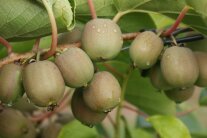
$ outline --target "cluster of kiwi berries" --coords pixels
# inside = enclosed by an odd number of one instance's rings
[[[133,42],[130,48],[130,55],[132,59],[135,66],[142,70],[149,70],[149,75],[152,85],[159,90],[164,90],[166,96],[177,103],[183,102],[191,97],[194,91],[194,85],[201,87],[207,87],[207,63],[206,59],[207,57],[207,53],[203,52],[194,52],[189,48],[177,45],[172,46],[165,48],[162,40],[159,36],[154,33],[149,31],[145,31],[138,36]]]
[[[117,106],[120,102],[121,88],[119,83],[115,77],[110,73],[106,71],[101,71],[95,72],[93,62],[107,60],[114,58],[120,52],[123,43],[121,30],[117,24],[111,20],[107,19],[93,19],[86,24],[82,33],[82,49],[75,47],[71,47],[61,52],[56,54],[54,62],[47,60],[38,60],[40,55],[37,54],[36,60],[32,59],[30,61],[23,64],[13,63],[3,66],[0,70],[0,100],[3,104],[10,105],[14,103],[25,93],[29,100],[35,105],[39,107],[48,107],[48,109],[53,109],[64,95],[65,85],[76,89],[72,98],[71,107],[72,107],[72,111],[75,117],[84,124],[91,126],[101,122],[106,117],[107,113]]]
[[[117,56],[121,50],[123,43],[122,34],[118,25],[109,19],[93,19],[86,24],[83,30],[81,37],[82,49],[75,47],[71,47],[64,51],[56,55],[54,62],[46,60],[40,61],[39,60],[23,64],[13,63],[5,65],[0,69],[0,99],[1,103],[9,105],[16,102],[25,92],[29,100],[35,105],[39,107],[47,107],[52,108],[58,104],[59,100],[63,97],[65,89],[65,85],[76,89],[72,97],[71,107],[75,118],[84,124],[91,126],[101,122],[111,110],[117,106],[120,102],[121,90],[120,85],[116,78],[110,73],[106,71],[101,71],[95,72],[93,62],[109,60]],[[181,102],[189,98],[192,94],[194,90],[194,85],[205,87],[207,86],[207,61],[206,63],[207,54],[200,52],[192,52],[189,48],[177,46],[172,46],[165,49],[162,39],[152,31],[146,31],[139,34],[132,43],[132,44],[129,50],[130,56],[133,62],[134,66],[142,70],[150,70],[150,78],[153,86],[160,90],[164,90],[167,96],[176,102]],[[6,116],[14,124],[18,125],[18,127],[13,127],[20,129],[19,133],[10,137],[25,138],[30,134],[29,128],[31,128],[30,122],[25,119],[22,114],[14,110],[6,109],[0,112],[0,122]],[[5,124],[0,124],[0,137],[8,138],[8,131],[3,129]],[[16,115],[10,116],[11,112]]]

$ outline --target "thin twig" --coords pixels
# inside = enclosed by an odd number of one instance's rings
[[[128,33],[122,34],[123,41],[124,40],[132,40],[137,37],[138,34],[139,36],[140,32],[134,32],[132,33]]]
[[[52,6],[50,6],[48,2],[46,1],[48,0],[42,0],[44,5],[46,9],[47,10],[51,25],[52,33],[52,41],[50,50],[45,54],[43,55],[43,59],[46,59],[52,56],[53,55],[54,55],[57,45],[57,27],[55,17],[52,10]]]
[[[193,108],[185,111],[176,113],[177,118],[178,117],[181,117],[187,115],[191,113],[199,108],[199,106],[197,106]]]
[[[109,121],[112,125],[114,128],[116,124],[115,123],[110,114],[108,114],[107,117]]]
[[[66,93],[64,97],[60,103],[60,105],[55,109],[53,109],[55,110],[51,112],[47,112],[40,114],[42,115],[35,116],[33,116],[29,119],[34,122],[39,122],[45,119],[50,118],[50,117],[64,109],[68,106],[68,103],[70,99],[69,94],[71,93]]]
[[[35,56],[35,52],[31,51],[29,52],[21,54],[13,53],[12,53],[8,56],[0,60],[0,67],[1,67],[6,64],[13,63],[11,62],[22,60],[31,58]],[[69,44],[60,46],[55,50],[57,51],[63,51],[67,48],[74,47],[80,47],[80,43],[72,43],[74,44]],[[44,51],[46,51],[49,49],[44,49]]]
[[[33,52],[37,52],[39,48],[40,40],[42,38],[37,38],[35,41],[34,45],[32,49]]]
[[[171,35],[172,32],[174,32],[181,22],[185,16],[189,9],[189,7],[187,6],[185,6],[180,13],[175,22],[171,27],[172,28],[170,28],[162,34],[164,35],[162,36],[167,36]]]
[[[7,52],[7,54],[10,55],[13,51],[12,47],[7,40],[0,36],[0,42],[5,48],[6,46]]]
[[[118,71],[116,70],[118,69],[116,69],[112,66],[109,64],[105,62],[103,62],[103,66],[104,66],[110,71],[118,76],[122,78],[124,77],[124,75]]]
[[[146,118],[149,116],[147,114],[143,112],[136,108],[131,107],[125,104],[124,106],[123,104],[123,108],[124,108],[133,112],[137,113],[139,115],[144,116],[142,117]]]
[[[95,19],[97,18],[96,11],[92,0],[88,0],[88,4],[92,18]]]

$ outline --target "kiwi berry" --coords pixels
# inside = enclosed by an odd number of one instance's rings
[[[58,37],[58,45],[64,45],[78,42],[82,39],[81,38],[83,28],[79,27],[75,27],[72,31],[59,34]]]
[[[22,81],[22,67],[19,65],[12,63],[10,64],[4,65],[0,70],[0,100],[2,103],[9,104],[13,104],[15,102],[23,95],[24,91]]]
[[[172,88],[173,87],[168,84],[163,76],[162,72],[161,71],[160,64],[157,64],[153,66],[150,70],[150,74],[149,77],[150,75],[150,80],[153,86],[159,90],[167,90]]]
[[[195,84],[198,86],[203,87],[207,87],[207,53],[203,52],[194,52],[195,56],[196,57],[199,69],[199,75],[197,80]]]
[[[130,47],[129,52],[131,58],[135,67],[137,67],[140,69],[148,69],[154,65],[157,61],[159,56],[160,55],[163,48],[164,47],[163,42],[159,36],[158,36],[154,33],[150,31],[145,31],[140,34],[135,38]]]
[[[83,48],[92,60],[98,60],[105,59],[103,60],[111,59],[118,55],[122,47],[123,42],[122,35],[121,31],[119,27],[116,23],[109,19],[94,19],[90,21],[85,25],[82,35],[82,46]]]
[[[46,107],[56,105],[58,101],[62,98],[65,88],[64,80],[63,79],[61,73],[58,68],[53,62],[44,60],[46,61],[39,61],[31,63],[26,66],[23,71],[23,82],[26,93],[31,102],[32,102],[36,105],[42,107]]]
[[[75,47],[72,47],[58,56],[56,57],[55,62],[61,72],[67,86],[68,85],[70,87],[77,87],[86,86],[88,82],[92,79],[94,72],[94,67],[92,62],[88,56],[84,51],[79,48]]]
[[[85,102],[92,110],[100,112],[108,112],[110,111],[120,103],[121,89],[120,85],[116,78],[110,73],[106,71],[96,72],[91,82],[88,86],[84,91],[83,93],[83,97]]]
[[[3,138],[36,138],[36,134],[34,126],[26,117],[24,117],[22,113],[17,110],[12,109],[8,108],[4,108],[0,113],[0,137]]]
[[[104,120],[105,116],[106,118],[107,113],[104,113],[96,112],[90,109],[85,103],[83,99],[83,88],[78,88],[74,93],[72,99],[71,106],[74,117],[78,120],[84,124],[88,126],[92,126],[99,123]]]
[[[184,88],[178,88],[165,91],[166,96],[170,99],[176,102],[176,103],[180,103],[189,99],[193,94],[194,90],[194,86],[190,86],[192,87]]]
[[[162,57],[161,62],[161,70],[163,75],[165,79],[171,86],[181,88],[185,87],[189,87],[193,85],[196,81],[198,77],[199,71],[198,65],[195,57],[192,51],[188,48],[176,46],[172,46],[172,47],[166,49]]]

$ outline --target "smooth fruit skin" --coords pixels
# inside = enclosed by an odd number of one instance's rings
[[[101,113],[93,111],[85,104],[83,97],[83,88],[80,88],[76,89],[76,90],[73,95],[71,104],[72,112],[75,118],[84,124],[88,126],[92,126],[99,123],[103,121],[107,114],[108,113],[103,113],[103,112]]]
[[[83,93],[83,97],[85,102],[92,110],[100,112],[108,112],[112,110],[114,108],[120,103],[121,89],[121,88],[118,81],[117,80],[111,73],[104,71],[103,71],[95,74],[91,82],[88,86],[84,91]]]
[[[162,72],[161,71],[160,64],[157,64],[153,66],[150,70],[150,80],[153,86],[159,90],[167,90],[172,88],[173,87],[169,85],[163,76]]]
[[[0,112],[0,137],[5,138],[36,138],[36,134],[34,126],[28,119],[24,117],[22,113],[17,110],[12,109],[8,108],[4,108],[3,111]]]
[[[62,98],[65,88],[65,86],[64,81],[60,72],[56,65],[54,63],[44,60],[46,61],[40,61],[32,63],[26,66],[23,71],[23,82],[26,93],[31,102],[32,102],[36,105],[42,107],[48,107],[48,106],[57,104],[58,101]]]
[[[118,25],[116,23],[109,19],[94,19],[90,21],[85,25],[82,35],[82,46],[83,48],[92,60],[97,60],[106,59],[104,60],[115,58],[113,57],[117,56],[121,49],[123,44],[122,34],[120,29]]]
[[[60,55],[56,57],[55,62],[61,72],[67,86],[68,85],[69,87],[78,88],[76,87],[86,86],[88,82],[92,79],[94,72],[94,67],[92,62],[88,56],[84,51],[79,48],[75,47],[71,47]]]
[[[162,41],[161,38],[154,33],[150,31],[145,31],[137,36],[132,43],[130,47],[129,52],[131,58],[134,64],[134,66],[139,68],[140,69],[148,69],[154,65],[157,61],[159,56],[160,55],[162,50],[164,46]]]
[[[193,94],[194,90],[194,86],[190,86],[192,87],[181,89],[173,89],[165,91],[166,96],[177,103],[180,103],[189,99]]]
[[[173,47],[167,48],[162,57],[161,62],[161,70],[165,79],[171,86],[176,87],[180,87],[180,88],[192,86],[196,81],[198,77],[199,71],[197,62],[195,57],[192,51],[189,48],[174,46]]]
[[[58,138],[58,135],[61,130],[62,126],[61,124],[57,123],[52,123],[48,124],[48,125],[45,129],[44,127],[41,137],[42,138]]]
[[[203,87],[207,87],[207,53],[203,52],[194,52],[195,57],[196,57],[199,69],[199,76],[195,84],[198,86]]]
[[[75,27],[71,32],[65,32],[58,35],[58,45],[64,45],[68,44],[75,43],[79,42],[81,39],[82,32],[83,28],[79,27]]]
[[[6,104],[12,104],[18,100],[23,94],[24,93],[22,81],[22,67],[19,65],[12,63],[10,64],[4,65],[0,70],[0,101],[1,101]]]

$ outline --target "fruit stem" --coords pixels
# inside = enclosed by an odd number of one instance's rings
[[[123,81],[122,85],[121,98],[120,103],[117,109],[116,117],[116,121],[115,132],[114,138],[118,138],[122,137],[120,135],[121,130],[120,129],[121,113],[121,108],[122,110],[123,103],[125,96],[125,94],[129,78],[131,74],[133,69],[132,66],[130,66],[127,74],[124,78]]]
[[[123,16],[126,14],[131,13],[133,11],[131,10],[128,10],[124,11],[120,12],[120,11],[114,16],[112,20],[117,23],[121,18]]]
[[[95,8],[92,0],[88,0],[88,4],[92,18],[92,19],[96,19],[97,17]]]
[[[7,50],[7,54],[10,55],[13,51],[12,47],[7,40],[0,36],[0,42]]]
[[[52,33],[52,41],[50,50],[45,54],[44,54],[42,58],[44,59],[48,59],[50,57],[55,53],[57,45],[57,27],[55,17],[53,12],[52,7],[48,2],[47,0],[42,0],[43,3],[46,9],[47,10],[51,25]]]
[[[127,33],[123,34],[122,35],[123,40],[134,40],[132,39],[136,38],[136,36],[137,36],[141,33],[139,32],[135,32],[131,33]]]
[[[40,40],[42,38],[37,38],[35,41],[34,45],[32,49],[33,52],[37,52],[39,48]]]
[[[24,59],[28,59],[35,56],[35,52],[31,51],[29,52],[28,52],[21,54],[13,53],[6,57],[2,59],[0,59],[0,67],[1,67],[6,64],[11,63],[15,61],[17,61],[21,59],[26,60]],[[66,49],[66,48],[75,47],[80,47],[81,44],[79,43],[72,43],[74,44],[60,45],[57,49],[57,51],[62,51]],[[45,49],[42,51],[46,51],[50,49]]]
[[[164,36],[169,36],[174,32],[181,22],[185,16],[188,11],[189,11],[189,7],[187,6],[185,6],[180,13],[175,22],[169,29],[162,34]]]
[[[127,105],[123,105],[123,109],[124,108],[130,111],[137,113],[139,115],[144,116],[142,117],[147,118],[149,116],[145,113],[140,111],[139,109],[135,108],[132,107]]]
[[[124,75],[118,71],[113,67],[109,64],[105,62],[103,62],[103,65],[111,72],[122,78],[124,77]]]

